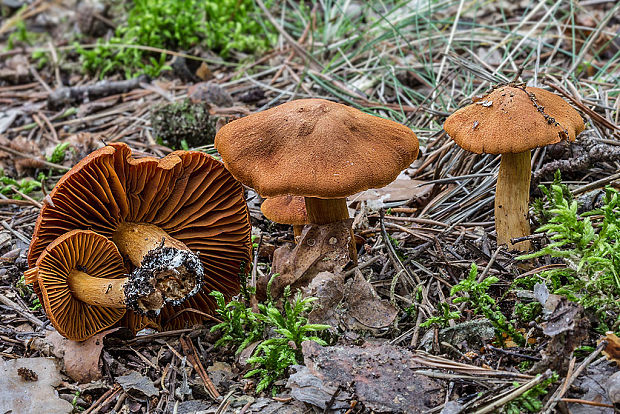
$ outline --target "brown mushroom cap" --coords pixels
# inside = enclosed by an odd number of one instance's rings
[[[518,153],[538,147],[559,142],[564,139],[574,141],[577,135],[584,130],[585,126],[579,113],[560,97],[543,89],[531,87],[523,88],[508,86],[502,86],[474,103],[458,110],[445,120],[444,129],[457,144],[469,152],[494,154],[511,153]],[[538,105],[543,108],[544,114],[538,110],[529,94],[533,95]]]
[[[150,223],[160,227],[172,237],[183,242],[192,251],[198,254],[206,272],[202,290],[179,306],[166,306],[157,320],[167,330],[167,319],[162,315],[171,315],[191,306],[198,306],[201,312],[211,312],[216,305],[208,293],[215,289],[229,297],[239,292],[239,274],[243,267],[249,265],[251,248],[249,216],[241,184],[236,181],[219,161],[201,152],[176,151],[161,159],[150,157],[134,159],[126,144],[114,143],[91,153],[62,178],[50,194],[49,201],[43,207],[37,221],[28,256],[29,265],[33,266],[46,247],[58,237],[74,229],[89,229],[110,239],[120,222]],[[193,312],[187,322],[191,324],[200,323],[205,317]]]
[[[308,221],[304,197],[298,196],[285,195],[279,197],[269,198],[264,201],[261,206],[261,210],[266,218],[274,222],[282,224],[295,225],[305,225]]]
[[[216,135],[215,144],[226,166],[237,179],[256,190],[261,196],[269,198],[287,194],[323,198],[342,198],[366,189],[382,187],[395,179],[399,173],[413,162],[418,152],[418,139],[410,129],[396,122],[369,115],[351,107],[321,99],[303,99],[290,102],[234,121],[222,127]]]
[[[39,257],[36,264],[38,270],[35,275],[29,276],[38,278],[36,285],[40,290],[41,302],[52,324],[60,334],[72,340],[81,341],[117,323],[125,313],[125,309],[90,305],[75,298],[68,283],[69,274],[74,270],[79,270],[92,276],[108,279],[116,279],[126,277],[126,271],[122,257],[115,244],[104,237],[91,231],[73,230],[61,236],[48,245],[44,251]]]

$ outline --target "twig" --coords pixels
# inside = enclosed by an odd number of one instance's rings
[[[27,244],[30,244],[30,240],[22,234],[12,228],[7,222],[3,220],[0,223],[2,226],[23,242]]]
[[[550,377],[552,373],[549,369],[548,371],[543,374],[538,376],[529,382],[519,387],[505,396],[477,410],[472,413],[476,414],[483,414],[490,413],[522,395],[526,392]]]
[[[34,156],[17,151],[11,148],[4,145],[0,145],[0,150],[16,156],[29,159],[34,160],[38,162],[47,167],[56,169],[60,171],[69,171],[70,168],[38,158]]]
[[[98,413],[102,406],[104,405],[120,392],[122,389],[119,384],[114,384],[114,386],[103,394],[98,400],[96,400],[94,404],[82,413],[85,414],[93,414]]]
[[[318,60],[297,43],[293,37],[284,30],[270,12],[265,5],[262,0],[256,0],[256,2],[270,22],[276,29],[301,57],[306,57],[310,62],[311,66],[316,70],[320,71],[323,69],[322,66]]]
[[[29,312],[25,310],[20,306],[5,296],[0,293],[0,302],[6,306],[7,306],[34,324],[41,328],[45,328],[46,324],[33,315]]]
[[[602,187],[616,180],[620,180],[620,172],[608,176],[599,180],[593,182],[578,188],[572,191],[573,195],[581,194],[582,193],[595,189]]]
[[[414,281],[414,277],[399,259],[387,233],[384,220],[384,211],[382,208],[380,211],[380,222],[381,232],[384,239],[384,242],[387,248],[388,254],[390,258],[393,263],[395,270],[401,268],[407,277],[411,287],[415,287]],[[416,274],[415,278],[418,284],[422,282],[419,279]]]
[[[87,85],[71,87],[64,87],[56,90],[48,96],[48,105],[55,108],[60,107],[81,101],[86,97],[93,98],[128,92],[139,87],[141,83],[147,83],[150,81],[147,75],[142,75],[136,78],[120,81],[112,81],[104,80],[91,85]]]
[[[581,364],[570,377],[567,377],[565,382],[562,387],[559,387],[547,402],[542,411],[543,414],[548,414],[552,413],[554,409],[558,402],[560,402],[563,397],[564,393],[570,386],[579,376],[582,372],[598,355],[606,346],[608,341],[602,340],[597,347]]]
[[[182,336],[179,340],[182,347],[185,355],[187,359],[192,365],[203,381],[205,388],[213,399],[217,401],[221,396],[216,388],[210,379],[199,358],[195,348],[191,339]]]
[[[613,408],[616,406],[599,402],[585,400],[572,398],[562,398],[561,400],[562,402],[571,403],[581,404],[595,406],[600,407]]]

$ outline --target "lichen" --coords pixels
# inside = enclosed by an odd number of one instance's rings
[[[205,145],[212,144],[214,140],[216,119],[210,116],[209,111],[209,105],[205,103],[193,103],[187,99],[186,100],[156,107],[151,112],[151,122],[153,129],[153,133],[159,143],[170,147],[174,149],[186,149]]]

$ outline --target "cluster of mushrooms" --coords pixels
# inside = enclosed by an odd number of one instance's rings
[[[176,151],[161,159],[150,157],[135,159],[126,144],[112,143],[90,154],[64,176],[49,195],[38,217],[28,256],[29,269],[25,275],[26,281],[32,284],[53,326],[64,336],[73,340],[83,340],[111,326],[124,326],[135,332],[148,326],[158,329],[173,329],[202,322],[216,307],[209,293],[216,289],[229,298],[239,292],[239,274],[246,271],[250,261],[251,248],[249,214],[241,184],[235,180],[219,161],[202,152]]]
[[[416,135],[407,127],[334,102],[320,99],[300,99],[236,120],[220,128],[214,142],[223,162],[199,152],[177,151],[160,160],[149,157],[135,159],[125,144],[111,144],[92,153],[64,176],[51,193],[38,218],[28,257],[30,267],[25,279],[32,284],[56,330],[71,340],[83,340],[112,325],[125,326],[135,331],[147,326],[159,329],[172,329],[201,322],[213,312],[214,304],[208,293],[216,289],[229,298],[239,292],[239,273],[246,272],[250,259],[250,222],[241,182],[266,199],[261,211],[274,222],[293,225],[296,237],[305,225],[318,226],[350,219],[346,197],[363,190],[386,186],[416,159],[419,145]],[[531,148],[574,139],[584,128],[582,119],[571,106],[553,93],[520,85],[503,85],[448,118],[443,128],[464,149],[477,153],[502,154],[496,193],[495,212],[498,243],[522,250],[529,248],[527,241],[512,245],[511,239],[529,235],[528,213]],[[349,242],[350,260],[355,263],[357,257],[352,229]]]

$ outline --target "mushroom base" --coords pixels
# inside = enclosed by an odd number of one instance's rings
[[[135,269],[131,274],[124,290],[125,294],[127,307],[141,314],[145,314],[151,317],[157,316],[162,307],[167,304],[175,306],[179,305],[186,299],[194,295],[201,289],[204,276],[204,269],[197,255],[188,250],[181,250],[171,247],[163,246],[150,251],[144,258],[140,267]]]
[[[305,202],[308,219],[308,223],[323,225],[342,221],[350,219],[346,198],[330,199],[324,199],[313,197],[305,197]],[[352,229],[350,229],[351,240],[349,246],[350,259],[356,266],[357,262],[357,253],[354,234]]]
[[[529,250],[530,244],[529,240],[512,244],[511,239],[530,235],[530,225],[528,217],[530,184],[531,176],[531,152],[528,150],[523,152],[514,154],[502,154],[497,182],[495,200],[495,222],[498,245],[507,244],[510,249],[525,251]]]

